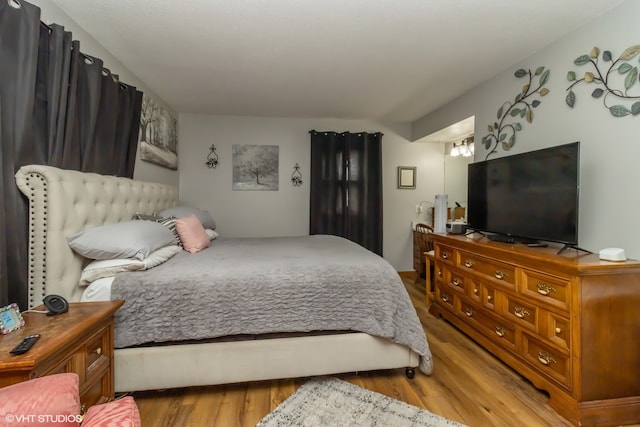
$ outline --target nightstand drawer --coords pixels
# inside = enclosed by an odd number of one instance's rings
[[[88,378],[96,372],[101,372],[109,368],[110,359],[109,332],[108,328],[104,328],[89,339],[85,348],[85,371]]]

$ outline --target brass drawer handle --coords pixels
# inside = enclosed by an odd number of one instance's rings
[[[472,317],[474,313],[474,310],[470,307],[466,307],[464,311],[464,314],[469,317]]]
[[[492,301],[493,297],[492,295],[488,295],[487,298],[488,301]]]
[[[446,294],[443,294],[442,297],[441,297],[444,302],[448,302],[450,300],[450,296]]]
[[[496,326],[495,329],[495,333],[500,337],[504,337],[506,333],[506,332],[505,328],[498,326]]]
[[[478,288],[474,288],[474,294],[477,295],[479,294],[479,290]]]
[[[464,261],[464,266],[468,268],[469,268],[473,267],[474,263],[474,261],[469,259],[468,259]]]
[[[99,355],[103,354],[102,353],[102,349],[103,348],[100,347],[96,348],[94,352]]]
[[[563,331],[563,329],[559,327],[556,327],[555,329],[555,333],[557,334],[561,334]]]
[[[448,259],[450,255],[449,254],[447,251],[442,251],[441,254],[441,258],[446,259]]]
[[[496,270],[494,274],[496,278],[501,280],[507,277],[508,275],[509,274],[505,271],[500,269],[498,270]]]
[[[539,294],[544,295],[548,295],[552,292],[557,292],[555,288],[552,287],[545,283],[538,283],[537,286],[537,290]]]
[[[463,282],[459,279],[457,278],[453,278],[452,283],[454,286],[459,287],[461,286]]]
[[[523,318],[528,315],[530,314],[524,307],[516,306],[515,305],[514,312],[515,316],[519,318]]]
[[[551,364],[556,363],[556,361],[552,355],[545,351],[540,351],[538,354],[538,359],[543,365],[547,365],[547,366]]]

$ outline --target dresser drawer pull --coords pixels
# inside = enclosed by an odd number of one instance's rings
[[[466,307],[464,311],[464,314],[469,317],[472,317],[474,313],[474,310],[470,307]]]
[[[556,361],[553,357],[552,355],[545,351],[540,351],[538,354],[538,358],[539,362],[545,365],[549,365],[555,363],[556,363]]]
[[[495,329],[495,333],[500,337],[504,337],[506,333],[506,332],[505,328],[498,326],[496,326]]]
[[[555,329],[555,333],[557,334],[561,334],[563,331],[563,329],[559,327],[556,327]]]
[[[441,297],[444,302],[448,302],[450,300],[450,296],[446,294],[443,294],[442,297]]]
[[[460,287],[462,284],[463,283],[462,280],[458,279],[459,278],[455,278],[452,280],[452,284],[457,287]]]
[[[557,292],[555,288],[552,287],[545,283],[538,283],[537,286],[537,290],[539,294],[544,295],[548,295],[552,292]]]
[[[477,295],[479,294],[479,290],[476,286],[476,288],[474,288],[474,294]]]
[[[493,300],[493,296],[492,295],[488,295],[487,297],[487,301],[489,301],[489,302]]]
[[[448,259],[450,255],[449,254],[447,251],[442,251],[441,254],[441,258],[446,259]]]
[[[514,313],[516,317],[520,318],[524,318],[526,316],[530,314],[524,307],[516,306],[514,309]]]
[[[471,260],[468,259],[464,261],[464,266],[468,268],[469,268],[473,267],[474,263],[474,262],[475,261]]]
[[[496,278],[501,280],[507,277],[508,275],[508,273],[506,271],[502,270],[496,270],[494,274]]]
[[[103,354],[102,353],[102,349],[103,348],[99,347],[95,349],[94,352],[99,355]]]

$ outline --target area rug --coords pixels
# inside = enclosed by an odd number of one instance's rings
[[[358,426],[401,427],[464,427],[463,425],[436,415],[425,410],[333,377],[314,378],[301,386],[298,390],[258,423],[256,427],[294,426],[309,427],[354,427]]]

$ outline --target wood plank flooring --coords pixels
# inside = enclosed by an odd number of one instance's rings
[[[399,370],[336,375],[338,377],[363,387],[426,409],[432,412],[472,427],[497,426],[571,426],[568,422],[546,404],[547,394],[534,388],[531,384],[449,324],[430,315],[425,302],[424,282],[417,286],[411,276],[402,276],[425,330],[434,358],[434,373],[429,377],[418,371],[413,381],[406,378],[403,370]],[[252,427],[305,382],[305,378],[278,380],[152,392],[135,392],[134,396],[140,410],[143,427],[217,426],[232,427]]]

